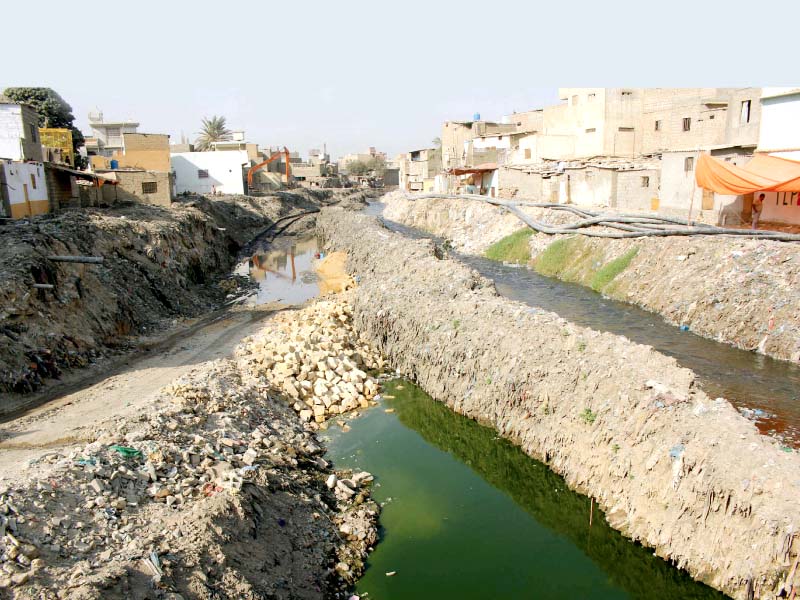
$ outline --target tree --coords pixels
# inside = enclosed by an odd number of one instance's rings
[[[366,175],[370,170],[366,162],[357,160],[347,164],[347,172],[348,174],[357,176]]]
[[[221,116],[213,116],[210,118],[203,118],[201,130],[195,144],[199,151],[210,151],[212,142],[224,141],[231,139],[231,131],[226,128],[226,118]]]
[[[386,163],[384,159],[380,157],[375,156],[366,163],[367,169],[376,177],[383,177],[386,167]]]
[[[77,161],[78,156],[77,149],[84,145],[84,137],[82,133],[74,124],[75,117],[72,113],[72,107],[56,92],[50,88],[38,87],[9,87],[2,94],[13,102],[29,105],[38,112],[38,127],[55,128],[66,128],[72,130],[73,147]]]
[[[441,149],[442,143],[442,141],[440,137],[437,137],[433,138],[432,143],[434,148]]]

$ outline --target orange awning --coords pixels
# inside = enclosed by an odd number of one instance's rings
[[[757,154],[742,168],[713,157],[708,154],[700,154],[695,174],[698,187],[727,195],[741,195],[761,191],[776,191],[793,192],[800,191],[800,162],[764,154]]]
[[[449,172],[454,175],[477,174],[489,172],[497,170],[498,166],[497,163],[483,163],[473,167],[455,168],[451,169]]]

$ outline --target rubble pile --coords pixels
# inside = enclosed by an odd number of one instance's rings
[[[376,540],[377,505],[369,499],[371,474],[333,473],[310,425],[302,423],[274,389],[251,377],[242,377],[234,361],[226,360],[204,365],[163,390],[159,411],[142,412],[138,418],[101,423],[90,428],[94,442],[67,455],[51,453],[32,466],[29,480],[16,486],[0,486],[0,587],[19,597],[151,598],[290,597],[336,597],[362,572],[364,559]]]
[[[255,337],[244,340],[239,349],[240,369],[264,380],[294,400],[293,406],[303,420],[319,424],[331,417],[360,408],[367,408],[379,389],[378,381],[365,371],[373,369],[381,369],[384,364],[380,355],[371,348],[370,344],[356,334],[352,324],[352,311],[349,303],[337,299],[320,301],[296,313],[278,316]]]

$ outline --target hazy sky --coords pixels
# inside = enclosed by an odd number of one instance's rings
[[[468,119],[476,111],[487,119],[556,102],[558,86],[699,86],[797,84],[797,27],[800,3],[778,1],[707,3],[700,0],[580,2],[576,0],[541,2],[407,0],[403,2],[289,0],[277,2],[142,0],[123,2],[31,1],[3,3],[0,41],[0,87],[27,85],[54,87],[72,106],[80,127],[88,132],[87,112],[100,107],[106,119],[135,118],[142,132],[169,133],[177,143],[182,132],[194,139],[203,116],[225,115],[231,128],[244,129],[249,140],[264,145],[285,145],[304,154],[325,142],[334,157],[374,146],[391,154],[429,145],[446,119]]]

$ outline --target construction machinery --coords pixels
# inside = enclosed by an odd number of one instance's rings
[[[253,179],[254,173],[263,167],[278,159],[283,155],[284,157],[286,181],[288,187],[290,183],[291,174],[290,169],[290,153],[286,147],[284,146],[283,150],[279,150],[272,153],[272,155],[264,161],[250,168],[247,174],[247,180],[248,188],[252,193]]]

